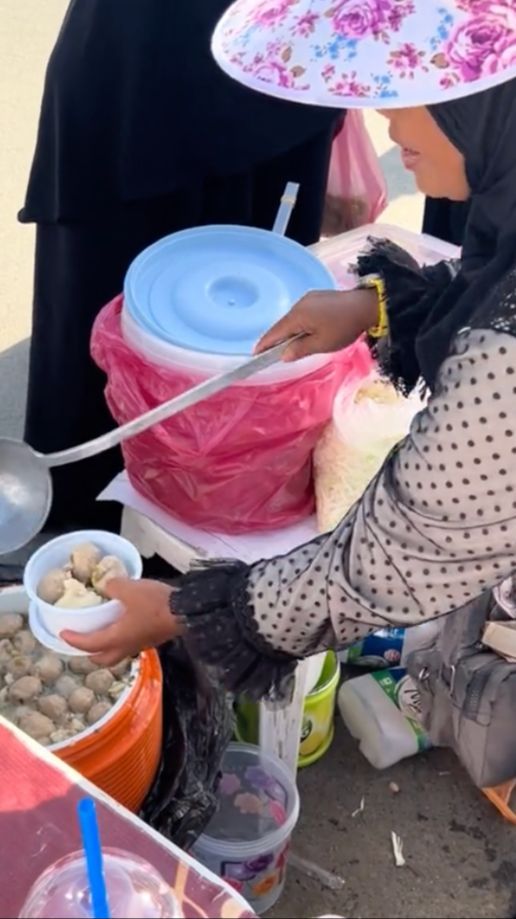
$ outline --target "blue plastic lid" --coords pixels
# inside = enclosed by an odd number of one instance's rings
[[[292,305],[311,289],[335,289],[335,280],[327,268],[308,250],[289,239],[265,230],[233,226],[210,226],[183,231],[164,238],[142,252],[129,267],[124,284],[125,307],[137,325],[161,340],[192,351],[232,355],[249,355],[261,335],[290,309]]]

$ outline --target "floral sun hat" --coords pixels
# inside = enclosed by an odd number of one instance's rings
[[[466,96],[492,87],[516,77],[516,0],[237,0],[218,24],[213,39],[213,53],[220,66],[233,78],[250,88],[287,100],[340,108],[364,107],[391,108],[437,103]]]

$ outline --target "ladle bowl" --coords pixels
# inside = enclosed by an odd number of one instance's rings
[[[43,527],[47,519],[52,503],[52,480],[48,465],[43,461],[43,457],[24,442],[6,438],[0,438],[0,555],[16,550],[28,543]]]

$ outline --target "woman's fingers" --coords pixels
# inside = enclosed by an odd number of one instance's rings
[[[110,666],[127,657],[131,657],[148,648],[156,647],[179,636],[183,631],[182,625],[172,613],[170,606],[171,588],[165,584],[149,580],[134,581],[127,579],[112,579],[107,586],[106,593],[109,598],[118,600],[123,608],[123,613],[118,620],[106,628],[87,634],[80,634],[69,630],[62,632],[61,637],[71,645],[86,654],[94,655],[95,662]]]
[[[376,292],[367,290],[344,291],[315,291],[307,294],[261,338],[255,349],[256,353],[260,353],[282,342],[300,335],[301,337],[287,346],[283,356],[284,361],[294,361],[311,355],[334,352],[350,344],[371,325],[366,308],[370,300],[376,304]],[[377,314],[377,309],[372,314],[374,319]]]
[[[88,654],[94,654],[106,651],[111,650],[116,641],[117,629],[117,623],[106,628],[85,634],[75,632],[71,630],[65,630],[60,634],[60,638],[79,650],[83,651]]]
[[[259,354],[297,335],[306,334],[302,321],[296,313],[294,307],[294,310],[281,319],[265,333],[259,341],[255,348],[255,353]],[[297,346],[301,344],[301,341],[292,343],[286,350],[282,359],[294,359],[291,355],[297,353]]]

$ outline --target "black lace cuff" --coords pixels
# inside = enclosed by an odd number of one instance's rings
[[[370,250],[360,256],[356,268],[359,277],[377,273],[383,280],[386,288],[389,331],[387,339],[371,341],[371,347],[382,371],[401,393],[407,394],[414,389],[421,375],[416,349],[416,338],[432,307],[451,279],[450,271],[444,263],[433,266],[421,268],[405,250],[388,240],[369,238]]]
[[[175,583],[171,599],[171,606],[175,614],[181,617],[187,628],[185,641],[193,656],[214,670],[229,692],[246,695],[249,699],[258,700],[267,696],[273,701],[285,700],[292,692],[297,659],[273,648],[260,635],[252,607],[249,588],[249,568],[241,562],[215,564],[189,573]]]

